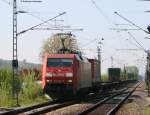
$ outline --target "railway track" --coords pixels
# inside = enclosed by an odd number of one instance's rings
[[[51,101],[53,102],[48,102],[36,105],[29,107],[22,108],[11,110],[6,112],[0,113],[0,115],[20,115],[18,114],[23,115],[21,114],[28,115],[43,114],[48,112],[53,111],[57,109],[71,105],[77,103],[77,101],[69,101],[65,102],[55,101]]]
[[[14,109],[12,109],[0,107],[0,114],[4,112],[10,111]]]
[[[99,100],[101,100],[105,99],[105,98],[110,96],[111,95],[116,94],[114,95],[118,95],[120,93],[116,93],[116,91],[113,93],[114,92],[105,94],[100,93],[98,96],[94,97],[86,98],[86,96],[84,100],[83,98],[78,104],[76,104],[66,107],[59,109],[58,109],[55,111],[49,112],[45,115],[55,115],[53,114],[58,115],[60,114],[65,115],[75,115],[79,113],[79,111],[86,110],[84,109],[91,108],[89,107],[93,105],[93,103],[95,103]],[[127,88],[124,88],[117,91],[118,92],[123,92],[127,90]]]
[[[80,103],[80,101],[78,100],[65,101],[55,100],[57,101],[48,102],[32,106],[28,107],[22,108],[17,109],[8,111],[6,112],[0,113],[0,115],[10,115],[23,114],[27,115],[42,114],[50,112],[63,108]],[[97,95],[93,96],[95,95],[84,97],[86,98],[81,101],[86,100],[96,100],[94,99],[102,100],[96,105],[101,105],[103,102],[103,105],[105,101],[106,102],[111,98],[115,97],[119,95],[127,90],[127,88],[122,88],[124,89],[121,89],[117,91],[110,93],[110,92],[102,95],[102,94],[101,92],[97,98]],[[93,109],[92,108],[94,107],[91,107],[91,110],[90,109],[88,110],[83,111],[80,113],[78,114],[82,114],[81,115],[86,113],[86,111],[90,111]]]
[[[141,83],[141,82],[137,84],[134,87],[130,87],[129,89],[119,92],[111,96],[107,97],[104,99],[99,101],[95,104],[93,105],[89,108],[80,112],[80,113],[77,114],[80,115],[86,115],[84,114],[93,115],[115,115],[115,114],[117,111],[123,104],[131,95]]]
[[[18,115],[20,114],[29,115],[42,114],[54,111],[61,108],[65,108],[65,107],[79,103],[80,103],[81,99],[80,101],[78,100],[63,102],[61,102],[57,100],[57,101],[48,102],[32,106],[23,108],[16,109],[1,113],[0,114],[1,115],[15,115],[19,114]],[[94,95],[92,96],[88,96],[84,99],[81,101],[91,99],[93,100],[98,98],[96,97]],[[106,95],[105,93],[103,96],[102,94],[99,98],[100,99],[104,98]]]

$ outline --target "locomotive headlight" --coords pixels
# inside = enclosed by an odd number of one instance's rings
[[[48,77],[52,77],[52,73],[46,73],[47,78]]]
[[[68,80],[69,83],[72,83],[72,80]]]
[[[73,73],[66,73],[66,77],[73,77]]]

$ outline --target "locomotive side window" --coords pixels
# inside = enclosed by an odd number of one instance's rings
[[[73,60],[71,59],[62,59],[58,58],[60,59],[56,58],[48,58],[47,63],[47,67],[68,67],[72,66],[73,62]]]

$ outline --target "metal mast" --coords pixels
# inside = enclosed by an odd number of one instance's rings
[[[13,72],[16,73],[18,68],[18,61],[17,48],[17,4],[16,0],[14,0],[13,3],[13,61],[12,62]]]
[[[100,39],[101,40],[97,43],[99,44],[97,48],[98,56],[99,66],[100,74],[101,76],[101,63],[102,65],[101,56],[101,50],[102,46],[101,48],[102,43],[102,39],[103,40],[105,39],[104,38]]]
[[[111,56],[111,65],[112,69],[114,67],[113,64],[113,60],[114,62],[113,56]]]
[[[17,76],[18,70],[18,62],[17,47],[17,1],[15,0],[13,0],[13,58],[12,62],[13,76],[12,75],[13,79],[12,77],[13,82],[12,86],[13,84],[12,88],[13,98],[16,97],[17,99],[17,106],[18,104],[18,95],[16,94],[15,83],[15,77]]]
[[[98,60],[101,61],[101,57],[100,46],[97,47],[98,53]]]
[[[98,56],[97,54],[99,63],[99,68],[100,74],[99,72],[100,76],[100,80],[101,78],[101,50],[99,45],[97,48],[97,50]]]

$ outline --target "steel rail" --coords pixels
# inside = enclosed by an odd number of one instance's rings
[[[65,102],[60,104],[52,105],[40,108],[35,109],[25,113],[27,115],[36,115],[43,114],[54,111],[55,110],[65,107],[72,105],[77,103],[77,101],[72,101],[68,102]]]
[[[126,91],[128,89],[123,89],[122,91],[118,92],[118,93],[111,96],[109,96],[106,98],[100,101],[89,108],[83,111],[78,113],[78,115],[84,115],[89,113],[93,111],[98,107],[105,103],[107,101],[113,98],[114,97],[118,96],[119,95],[121,94],[119,93]]]
[[[128,93],[126,97],[120,101],[117,105],[108,112],[107,115],[115,115],[115,114],[124,103],[132,94],[132,93],[136,90],[137,86],[138,88],[141,83],[140,81],[140,83],[136,85],[136,86],[132,91]]]
[[[106,98],[105,99],[98,102],[89,108],[83,111],[78,113],[78,115],[83,115],[88,114],[96,109],[104,104],[106,104],[104,103],[112,99],[113,99],[113,98],[123,94],[129,94],[123,99],[125,100],[122,100],[118,105],[117,103],[117,107],[116,105],[113,109],[110,110],[112,111],[108,111],[110,112],[106,115],[116,115],[114,114],[121,106],[121,104],[125,103],[123,102],[127,100],[125,99],[128,99],[129,95],[130,97],[131,95],[141,83],[141,81],[139,84],[138,82],[132,91],[125,91],[128,89],[125,89],[113,95]]]
[[[8,111],[0,113],[0,115],[14,115],[19,114],[25,112],[30,111],[34,109],[46,106],[55,104],[60,103],[60,100],[54,100],[56,101],[43,102],[45,103],[37,104],[32,106],[21,108],[15,109]]]

